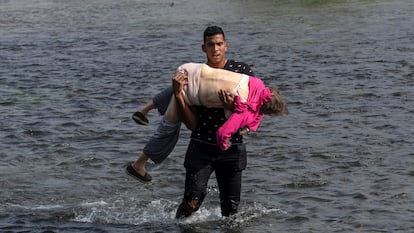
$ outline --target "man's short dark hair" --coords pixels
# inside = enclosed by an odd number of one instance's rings
[[[223,39],[225,40],[225,36],[224,32],[221,27],[215,26],[210,26],[206,28],[204,32],[203,38],[204,40],[204,44],[207,40],[207,38],[212,36],[220,34],[223,35]]]

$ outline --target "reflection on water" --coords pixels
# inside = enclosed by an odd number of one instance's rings
[[[142,231],[147,232],[272,232],[276,231],[287,232],[353,232],[358,231],[405,232],[414,227],[410,191],[412,186],[413,102],[413,16],[414,4],[411,0],[375,1],[316,0],[312,1],[223,1],[209,0],[196,3],[185,1],[45,1],[14,1],[0,0],[0,139],[0,201],[0,230],[5,231],[47,230],[59,232],[89,231],[120,232]],[[138,126],[129,118],[135,109],[169,84],[168,79],[179,64],[190,61],[202,62],[206,59],[200,49],[203,29],[212,23],[224,27],[229,44],[228,57],[251,64],[256,74],[268,84],[278,86],[288,103],[290,113],[287,117],[265,118],[258,132],[248,136],[249,165],[244,173],[242,203],[239,214],[231,218],[221,218],[215,179],[211,179],[209,193],[200,211],[190,218],[179,222],[173,219],[184,188],[183,160],[190,132],[183,128],[180,140],[172,155],[161,165],[151,165],[149,169],[154,178],[152,184],[142,185],[124,174],[124,165],[135,158],[154,130],[159,119],[155,111],[150,114],[151,124],[147,127]]]

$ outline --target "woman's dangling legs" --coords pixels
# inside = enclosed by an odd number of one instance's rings
[[[178,140],[181,123],[178,115],[175,97],[173,96],[171,99],[166,112],[164,116],[161,120],[159,125],[156,131],[144,148],[144,149],[140,154],[139,158],[132,163],[131,166],[140,177],[149,176],[146,171],[146,162],[150,159],[156,163],[161,163],[171,153],[175,146]]]

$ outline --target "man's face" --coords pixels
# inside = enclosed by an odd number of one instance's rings
[[[222,34],[218,34],[207,38],[206,42],[202,45],[202,50],[206,53],[208,62],[207,60],[208,65],[209,65],[215,68],[223,68],[220,66],[224,66],[225,62],[226,59],[225,54],[227,50],[227,44],[225,40],[224,39]]]

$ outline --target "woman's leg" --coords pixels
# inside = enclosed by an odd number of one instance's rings
[[[131,164],[132,168],[141,176],[149,176],[146,171],[146,162],[150,159],[156,163],[160,163],[167,158],[174,148],[178,140],[181,123],[179,120],[179,116],[176,101],[173,95],[170,99],[169,104],[166,110],[163,118],[162,118],[156,131],[149,141],[145,146],[144,149],[139,156],[138,159]]]
[[[133,115],[132,117],[135,122],[139,124],[146,125],[147,125],[149,121],[148,122],[147,116],[149,112],[153,109],[157,109],[160,115],[164,115],[168,107],[171,97],[173,94],[173,90],[171,86],[163,90],[154,96],[152,100],[148,102],[143,106],[138,109]]]
[[[155,109],[156,107],[160,115],[164,115],[169,105],[171,97],[173,96],[173,90],[172,86],[170,86],[166,88],[153,97],[152,102],[153,102]]]
[[[156,163],[160,163],[165,160],[174,148],[178,140],[181,123],[178,120],[176,103],[174,95],[171,99],[166,112],[163,118],[162,118],[156,131],[145,146],[139,157],[132,165],[134,169],[139,175],[144,176],[147,174],[145,165],[149,158]]]
[[[148,160],[149,159],[158,164],[167,158],[174,148],[178,140],[181,124],[181,122],[173,123],[166,120],[164,116],[161,120],[159,125],[156,131],[145,146],[139,157],[131,166],[140,176],[149,176],[146,171],[145,165]],[[146,182],[151,180],[144,180],[136,176],[139,179]]]
[[[141,107],[136,111],[143,113],[145,115],[147,115],[149,111],[150,111],[155,108],[154,102],[152,100],[148,102],[143,106]]]

